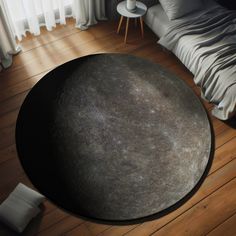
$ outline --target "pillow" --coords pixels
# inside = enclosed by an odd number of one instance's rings
[[[20,199],[21,199],[29,204],[33,206],[38,206],[45,198],[44,196],[32,189],[28,187],[21,183],[19,183],[12,193],[10,194],[15,196]]]
[[[167,15],[169,19],[169,20],[173,20],[188,14],[202,7],[202,1],[200,0],[191,0],[193,1],[187,0],[159,0],[159,1]]]
[[[34,216],[35,217],[40,211],[38,205],[43,201],[44,197],[44,196],[31,189],[24,185],[20,183],[9,196],[0,206],[0,220],[14,230],[19,233],[21,233],[25,228]]]
[[[40,212],[39,208],[33,207],[27,203],[18,199],[14,196],[10,195],[0,206],[0,220],[14,230],[19,233],[21,233],[25,228],[31,220],[34,217]]]

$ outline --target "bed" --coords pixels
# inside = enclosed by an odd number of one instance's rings
[[[214,104],[212,114],[219,119],[226,120],[235,115],[236,111],[236,11],[232,11],[228,10],[212,0],[205,0],[199,9],[176,19],[170,19],[166,12],[161,4],[156,4],[149,9],[145,18],[146,24],[158,35],[159,39],[158,43],[174,53],[181,61],[194,75],[194,81],[201,89],[202,98]]]

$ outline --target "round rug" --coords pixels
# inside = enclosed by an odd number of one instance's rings
[[[19,112],[16,128],[16,143],[19,157],[24,169],[32,182],[45,196],[59,206],[73,213],[94,219],[110,221],[126,221],[138,219],[160,214],[173,208],[190,195],[203,179],[210,162],[212,140],[210,124],[206,113],[201,103],[189,87],[181,80],[160,66],[144,59],[124,54],[99,54],[79,58],[59,66],[46,75],[35,85],[26,98]]]

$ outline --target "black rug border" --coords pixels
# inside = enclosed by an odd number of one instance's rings
[[[144,57],[140,57],[132,54],[111,52],[113,53],[100,53],[90,54],[80,57],[74,59],[66,62],[54,68],[41,78],[31,89],[24,100],[21,106],[23,108],[24,103],[30,95],[33,88],[39,84],[42,79],[44,79],[56,69],[62,69],[65,64],[72,63],[81,59],[85,60],[87,58],[92,56],[96,56],[106,54],[115,55],[127,55],[146,60],[155,65],[163,69],[163,71],[167,73],[171,73],[174,77],[182,82],[191,92],[196,98],[202,107],[204,111],[209,124],[211,135],[210,153],[207,165],[203,174],[197,183],[192,190],[181,199],[174,204],[161,211],[157,213],[152,214],[148,216],[142,217],[126,220],[110,220],[98,218],[92,217],[94,216],[80,214],[77,212],[63,208],[51,199],[46,196],[46,194],[42,193],[37,186],[31,180],[26,170],[22,161],[21,161],[19,149],[17,142],[17,131],[19,123],[18,121],[19,115],[21,111],[21,108],[18,114],[15,127],[15,142],[18,158],[28,178],[34,187],[41,193],[45,196],[48,201],[60,209],[68,214],[82,219],[88,221],[100,224],[114,225],[121,225],[119,226],[139,224],[149,221],[156,220],[176,210],[190,199],[199,189],[203,183],[209,172],[214,158],[215,143],[214,134],[214,130],[208,113],[203,103],[200,99],[194,92],[188,84],[172,71],[158,63],[156,63],[149,59]]]

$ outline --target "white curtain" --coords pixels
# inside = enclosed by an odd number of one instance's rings
[[[51,30],[56,27],[56,23],[66,24],[66,17],[74,17],[76,20],[76,27],[77,27],[83,30],[88,28],[88,26],[98,23],[96,20],[105,20],[105,0],[4,0],[9,12],[10,16],[13,23],[13,32],[20,41],[27,31],[35,35],[40,35],[40,26],[46,26],[47,30]]]
[[[76,27],[81,29],[83,30],[89,28],[87,27],[97,23],[97,20],[106,20],[105,11],[105,0],[76,0],[74,1],[73,2],[73,15],[75,19],[76,17]]]
[[[9,13],[3,1],[1,0],[0,1],[0,71],[4,68],[5,68],[9,67],[12,63],[12,55],[17,53],[21,50],[19,46],[16,44],[14,35],[11,29],[11,23],[12,23],[9,18]]]

